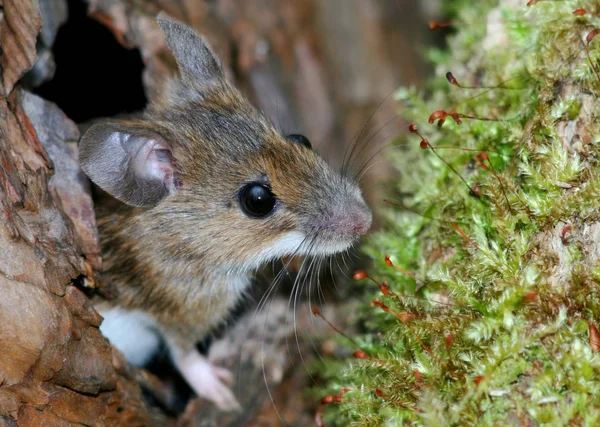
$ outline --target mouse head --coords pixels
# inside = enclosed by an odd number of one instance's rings
[[[226,81],[222,67],[205,41],[190,28],[161,14],[157,21],[178,64],[181,77],[172,82],[163,98],[151,104],[143,117],[138,120],[104,122],[92,126],[80,140],[80,159],[83,170],[93,182],[120,201],[137,207],[128,226],[135,230],[135,240],[152,246],[157,254],[174,262],[181,261],[178,268],[189,269],[191,265],[222,269],[227,272],[244,271],[255,268],[270,260],[289,255],[328,255],[345,250],[370,228],[371,214],[356,183],[334,171],[313,151],[307,139],[300,135],[282,135]]]

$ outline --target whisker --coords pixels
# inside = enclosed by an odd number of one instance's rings
[[[371,144],[371,143],[376,136],[389,125],[393,123],[404,116],[400,113],[388,120],[381,126],[362,143],[358,143],[360,146],[360,148],[355,154],[352,158],[348,158],[349,163],[346,171],[350,170],[355,162],[360,159],[361,155]],[[398,135],[390,135],[385,137],[371,148],[368,150],[371,150],[379,145],[388,139],[396,137]],[[352,175],[356,176],[356,173]]]
[[[369,156],[364,159],[360,166],[352,176],[352,179],[359,183],[362,179],[365,171],[365,168],[370,167],[369,163],[385,150],[395,147],[395,141],[393,140],[380,147],[374,152],[370,151]],[[381,140],[375,147],[385,142],[385,140]],[[395,138],[396,137],[387,137],[386,139]]]
[[[333,272],[333,264],[334,256],[329,256],[329,271],[334,289],[338,297],[341,297],[341,293],[338,288],[336,283],[335,276]]]
[[[342,161],[342,166],[340,171],[342,176],[346,176],[347,168],[347,154],[348,158],[352,158],[355,149],[360,138],[373,118],[376,112],[381,108],[384,103],[397,89],[393,89],[393,90],[389,92],[383,100],[382,99],[372,112],[360,131],[353,137],[345,151]],[[348,152],[349,148],[350,150],[349,154]]]
[[[299,337],[297,327],[297,315],[298,299],[303,287],[299,281],[295,281],[294,285],[296,289],[292,292],[294,300],[293,307],[293,319],[294,335],[299,356],[303,366],[310,378],[313,383],[316,383],[316,381],[310,372],[307,365],[301,350]],[[309,247],[308,253],[312,252],[312,250],[316,241],[316,237],[311,241],[311,245]],[[308,268],[307,273],[308,274],[313,266],[314,262],[314,257],[309,264]]]
[[[240,395],[242,383],[241,379],[242,373],[244,346],[247,341],[252,326],[255,322],[259,314],[267,307],[265,319],[263,323],[261,345],[261,368],[263,376],[263,380],[265,384],[269,398],[280,421],[284,426],[286,424],[281,415],[274,401],[266,373],[265,362],[264,358],[266,337],[267,321],[273,299],[271,297],[285,275],[289,273],[288,268],[294,257],[298,255],[308,238],[305,238],[298,246],[288,261],[285,262],[259,301],[256,307],[252,318],[248,325],[247,331],[240,352],[238,375],[238,393]],[[273,272],[274,270],[274,262],[273,264]]]
[[[309,313],[313,314],[313,309],[311,299],[312,291],[311,293],[311,288],[313,281],[314,275],[319,272],[320,265],[319,263],[320,257],[315,257],[313,261],[316,261],[316,267],[310,274],[310,276],[307,276],[309,281],[309,291],[307,295],[309,311]],[[321,344],[321,340],[316,336],[319,346],[315,345],[315,341],[311,335],[307,333],[306,337],[307,336],[313,349],[315,353],[319,359],[323,360],[323,359],[318,348]],[[309,316],[313,330],[316,330],[314,322],[314,316],[310,315]],[[322,308],[322,303],[318,305]],[[300,348],[297,349],[301,352]],[[318,282],[315,283],[318,285]]]
[[[317,275],[317,279],[315,283],[315,285],[317,288],[317,293],[319,300],[320,307],[324,306],[326,302],[326,299],[324,294],[322,288],[320,280],[320,276],[322,269],[323,265],[323,261],[327,258],[322,256],[318,258],[318,263],[316,271]]]

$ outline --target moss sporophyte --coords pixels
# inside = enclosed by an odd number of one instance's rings
[[[326,385],[316,391],[323,399],[318,422],[328,426],[419,425],[597,425],[600,420],[600,263],[600,102],[600,44],[595,37],[600,31],[600,5],[595,1],[464,0],[451,3],[453,18],[448,24],[430,23],[431,30],[449,26],[454,29],[446,50],[432,49],[428,55],[437,73],[426,88],[400,88],[395,95],[410,126],[387,156],[402,173],[397,189],[381,207],[385,217],[385,230],[373,235],[363,251],[374,261],[368,271],[355,274],[355,284],[368,291],[361,309],[361,335],[338,338],[352,357],[324,360],[318,370]]]

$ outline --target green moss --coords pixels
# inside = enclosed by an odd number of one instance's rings
[[[448,52],[432,51],[428,56],[437,68],[427,99],[415,88],[402,88],[395,94],[407,119],[416,124],[433,147],[452,146],[469,150],[439,148],[435,151],[462,176],[458,177],[431,149],[421,150],[418,137],[407,132],[388,156],[402,174],[397,186],[399,194],[409,194],[387,209],[385,230],[372,236],[364,251],[374,260],[369,274],[379,281],[386,281],[392,292],[385,296],[368,280],[356,283],[372,293],[363,306],[363,323],[367,332],[355,338],[369,358],[325,361],[319,372],[329,382],[317,393],[336,395],[343,388],[349,389],[340,402],[327,405],[324,415],[326,425],[396,425],[401,422],[428,425],[497,425],[530,422],[549,425],[596,424],[600,415],[600,357],[591,350],[588,325],[600,317],[600,263],[594,231],[600,229],[599,102],[600,85],[585,53],[585,36],[600,24],[598,15],[573,16],[575,8],[600,13],[596,1],[541,1],[528,8],[525,1],[462,1],[453,11],[461,24],[449,41]],[[462,114],[499,120],[462,119],[460,126],[449,117],[441,128],[426,122],[432,111],[453,109]],[[462,89],[448,84],[444,76],[450,70],[462,85],[502,86],[496,89]],[[591,59],[600,68],[600,38],[590,44]],[[384,263],[386,253],[395,265],[416,275],[418,281]],[[373,299],[387,306],[404,321],[370,303]]]

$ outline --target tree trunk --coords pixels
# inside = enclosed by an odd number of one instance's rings
[[[2,66],[0,111],[0,201],[2,220],[0,227],[0,287],[2,294],[0,305],[0,415],[5,425],[66,425],[74,422],[92,425],[142,425],[147,423],[139,389],[121,356],[107,342],[97,329],[102,319],[91,307],[85,294],[73,284],[80,283],[92,288],[95,284],[92,269],[101,266],[92,205],[87,182],[78,169],[76,142],[79,136],[77,128],[56,106],[19,88],[15,83],[34,62],[36,39],[41,26],[41,14],[36,1],[4,1],[0,40],[3,50],[0,62]]]

